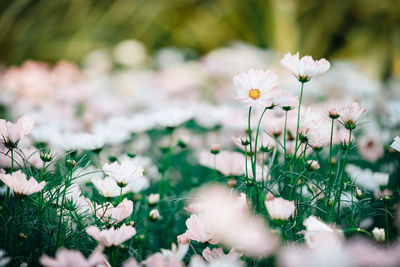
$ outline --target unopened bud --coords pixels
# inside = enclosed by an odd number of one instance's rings
[[[155,221],[159,219],[160,217],[159,211],[156,209],[154,209],[150,211],[149,216],[151,221]]]
[[[149,205],[154,205],[158,203],[160,199],[160,194],[156,193],[157,194],[150,194],[148,197],[148,201]]]

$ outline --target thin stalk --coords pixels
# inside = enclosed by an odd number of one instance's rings
[[[389,204],[385,203],[385,234],[386,242],[389,242],[389,231],[388,226],[389,228],[388,217],[388,205]]]
[[[63,195],[62,198],[60,210],[60,214],[59,219],[57,232],[56,245],[55,249],[57,249],[59,244],[61,228],[61,225],[63,213],[65,202],[65,197],[69,181],[71,175],[69,170],[67,177],[67,179],[64,185]]]
[[[333,137],[334,123],[334,119],[332,119],[331,130],[330,141],[329,158],[329,185],[328,189],[329,191],[328,195],[328,199],[330,198],[332,189],[332,169],[332,161],[333,143]]]
[[[286,169],[286,143],[287,127],[287,122],[288,112],[286,109],[285,113],[285,117],[284,130],[284,137],[283,135],[284,141],[283,139],[284,145],[284,157],[285,171]],[[286,171],[285,173],[285,178],[286,176]]]
[[[344,233],[349,232],[358,232],[366,234],[370,237],[374,239],[374,237],[369,231],[359,228],[348,228],[343,230]]]
[[[121,185],[120,187],[120,197],[119,201],[121,204],[122,200],[122,194],[123,196],[122,191],[123,187]]]
[[[265,113],[268,108],[267,106],[262,113],[257,126],[255,141],[254,158],[253,165],[253,171],[254,181],[256,181],[256,171],[257,154],[257,145],[259,133],[259,130],[262,119]]]
[[[253,169],[253,164],[254,166],[253,159],[252,142],[251,125],[251,113],[252,107],[249,107],[248,120],[248,130],[250,150],[250,158],[252,167],[253,175],[254,176],[255,169]],[[247,163],[246,161],[246,165],[247,167]],[[255,148],[256,150],[256,147]]]
[[[295,148],[297,147],[298,141],[298,137],[300,121],[300,115],[302,99],[303,94],[304,82],[301,82],[301,90],[299,99],[298,110],[297,127],[296,131],[296,135]],[[297,152],[296,150],[295,154],[296,156],[296,152]]]
[[[349,152],[351,145],[351,139],[352,129],[350,129],[349,132],[349,136],[348,145],[347,145],[344,159],[342,167],[339,175],[338,182],[338,188],[337,193],[333,207],[334,208],[336,204],[338,204],[337,215],[339,218],[340,208],[340,199],[342,192],[343,189],[342,184],[342,177],[345,169],[346,161],[347,163],[348,153]]]

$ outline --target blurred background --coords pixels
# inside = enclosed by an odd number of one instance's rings
[[[282,53],[289,51],[312,55],[316,58],[325,57],[329,59],[344,58],[354,59],[365,63],[376,78],[384,80],[400,74],[400,1],[396,0],[216,0],[63,0],[50,1],[30,0],[18,0],[12,1],[0,0],[0,61],[7,65],[19,65],[28,59],[55,62],[62,58],[79,63],[87,53],[96,49],[113,47],[122,40],[135,39],[144,43],[148,53],[152,54],[157,48],[172,47],[188,48],[195,57],[200,56],[214,48],[228,45],[233,41],[244,41],[262,48],[272,49]]]

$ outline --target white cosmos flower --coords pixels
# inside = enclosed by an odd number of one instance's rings
[[[277,79],[277,75],[271,70],[254,69],[250,69],[247,73],[241,72],[234,77],[233,81],[236,86],[237,90],[237,95],[236,99],[238,99],[244,103],[248,107],[253,107],[257,109],[263,109],[272,106],[274,98],[280,90],[279,83]]]
[[[339,115],[342,122],[347,129],[354,129],[356,126],[356,122],[367,112],[366,108],[360,106],[358,102],[353,102],[352,105],[344,107],[338,110]]]
[[[400,152],[400,138],[398,135],[396,138],[395,136],[393,143],[392,142],[391,147],[399,152]]]
[[[339,235],[336,230],[326,224],[316,217],[312,215],[303,221],[303,225],[307,228],[304,232],[304,238],[307,244],[311,248],[316,248],[325,240],[327,240],[340,244],[341,240]],[[332,245],[334,244],[329,244]]]
[[[319,60],[315,60],[310,56],[305,56],[300,59],[299,56],[299,52],[295,53],[297,54],[292,55],[289,53],[285,54],[284,58],[281,60],[281,64],[292,72],[296,76],[299,81],[304,82],[309,81],[312,77],[327,71],[330,67],[330,63],[325,59],[323,58]]]
[[[42,190],[46,184],[47,183],[43,181],[39,183],[32,177],[29,179],[27,179],[26,175],[20,171],[17,171],[12,174],[8,174],[0,173],[0,180],[5,184],[18,195],[29,195],[38,192]]]
[[[105,179],[97,178],[90,180],[99,192],[102,195],[106,197],[115,197],[120,195],[120,191],[121,189],[117,184],[114,179],[110,177],[106,177]],[[123,189],[122,187],[122,193],[124,194],[128,192],[128,188],[124,187]]]
[[[376,181],[379,186],[387,186],[389,179],[389,175],[390,174],[386,173],[375,172],[373,175],[374,180]]]
[[[185,109],[176,107],[175,108],[171,108],[161,109],[154,114],[154,118],[158,125],[162,126],[163,127],[177,127],[193,118],[194,116],[194,112],[189,109]]]
[[[117,184],[123,187],[124,186],[132,182],[136,179],[142,176],[143,176],[143,168],[137,165],[134,161],[130,160],[126,159],[128,160],[124,160],[120,163],[116,162],[110,163],[112,164],[106,163],[103,166],[103,171],[117,182]]]
[[[303,137],[307,138],[308,144],[314,147],[318,147],[319,148],[329,144],[330,140],[330,128],[331,128],[329,120],[328,120],[319,112],[310,108],[308,108],[302,116],[300,127],[300,132]]]
[[[30,119],[30,117],[26,115],[18,119],[16,123],[12,123],[3,119],[0,119],[0,142],[4,144],[6,146],[15,146],[20,140],[24,138],[24,136],[28,135],[35,123],[31,117]]]

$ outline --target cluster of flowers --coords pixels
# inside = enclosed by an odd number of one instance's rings
[[[269,61],[275,61],[272,54],[244,45],[212,51],[200,61],[188,61],[176,50],[163,50],[154,58],[159,70],[146,68],[151,64],[138,43],[129,40],[114,51],[119,68],[113,70],[106,52],[97,51],[88,56],[82,71],[71,63],[63,61],[51,68],[42,63],[28,61],[20,68],[13,67],[5,71],[0,78],[2,100],[12,114],[25,114],[14,123],[0,119],[0,179],[3,184],[1,219],[4,225],[11,220],[22,222],[13,229],[4,231],[0,238],[8,243],[0,257],[0,264],[21,264],[21,245],[34,241],[35,233],[46,237],[38,251],[23,258],[25,262],[40,263],[45,266],[196,266],[242,266],[249,264],[288,266],[396,266],[400,263],[399,248],[395,229],[400,226],[400,219],[395,217],[399,191],[395,177],[399,172],[400,137],[393,138],[400,120],[393,117],[392,111],[400,106],[396,101],[379,108],[379,102],[371,103],[371,97],[380,87],[346,65],[338,65],[329,78],[330,63],[326,59],[315,60],[311,57],[288,53],[281,60],[282,69],[260,69]],[[328,88],[327,101],[309,106],[310,101],[321,97],[321,92],[315,94],[314,82],[320,88]],[[332,102],[330,91],[338,87],[337,83],[343,84],[345,97]],[[140,52],[141,56],[125,58],[119,54],[126,50]],[[346,86],[360,87],[352,79],[359,81],[365,92],[350,91]],[[243,106],[231,102],[236,85],[236,98]],[[202,99],[207,97],[220,105],[213,105]],[[326,72],[328,78],[318,80],[318,75]],[[364,125],[360,122],[369,116],[371,123]],[[296,96],[295,85],[300,86],[300,94]],[[382,125],[377,125],[375,115],[381,119]],[[373,112],[382,107],[382,114]]]

